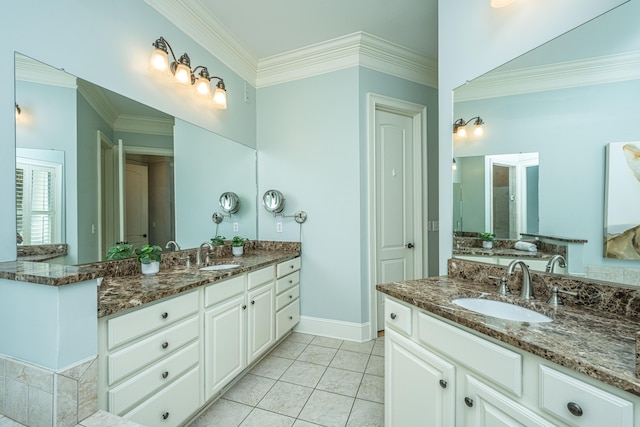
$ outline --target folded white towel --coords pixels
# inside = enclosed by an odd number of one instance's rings
[[[515,249],[518,250],[533,252],[537,252],[537,248],[535,244],[521,241],[517,241],[515,244]]]

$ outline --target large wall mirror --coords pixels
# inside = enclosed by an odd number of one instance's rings
[[[538,153],[539,164],[531,174],[537,176],[537,225],[532,220],[528,231],[545,235],[587,240],[583,251],[584,274],[595,278],[639,284],[637,277],[640,262],[603,258],[605,199],[605,148],[610,142],[640,142],[640,104],[637,99],[640,91],[640,28],[636,22],[640,12],[640,1],[626,3],[455,90],[454,95],[454,120],[481,116],[485,123],[483,136],[454,137],[454,157],[458,166],[467,164],[484,165],[490,156]],[[486,220],[482,209],[473,221],[459,212],[460,191],[479,195],[464,188],[469,186],[454,171],[454,227],[460,227],[460,217],[465,231],[498,231],[501,227]],[[620,279],[627,269],[636,274],[635,282]],[[604,277],[589,272],[606,271]],[[640,197],[640,187],[637,193],[628,197]]]
[[[235,233],[255,240],[257,234],[257,206],[256,153],[253,149],[198,127],[16,52],[16,161],[17,245],[22,247],[62,243],[68,244],[68,255],[52,261],[68,264],[79,264],[103,260],[108,247],[124,240],[137,246],[147,243],[164,247],[169,240],[177,240],[183,249],[194,247],[214,236],[216,228],[210,217],[218,208],[218,196],[231,190],[240,196],[241,208],[231,220],[218,225],[219,234],[231,236]]]

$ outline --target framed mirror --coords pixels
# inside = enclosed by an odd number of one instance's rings
[[[637,119],[640,112],[637,96],[640,91],[640,28],[635,17],[640,16],[640,2],[628,2],[482,76],[455,90],[453,118],[481,116],[486,123],[482,137],[454,138],[454,159],[486,158],[497,155],[539,152],[538,183],[538,234],[586,241],[581,255],[584,266],[582,274],[596,279],[638,284],[640,262],[603,258],[605,166],[605,148],[609,143],[640,141]],[[497,229],[492,224],[490,229],[472,231],[491,231]]]

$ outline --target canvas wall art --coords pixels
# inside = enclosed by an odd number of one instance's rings
[[[640,260],[640,142],[628,142],[626,143],[611,143],[607,145],[607,162],[605,204],[605,224],[604,257],[611,258],[633,260]]]

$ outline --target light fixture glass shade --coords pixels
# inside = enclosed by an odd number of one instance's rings
[[[195,90],[197,94],[202,96],[209,97],[211,93],[210,83],[208,79],[204,77],[200,76],[196,81],[195,86]]]
[[[153,52],[150,59],[149,64],[149,71],[155,71],[168,73],[169,67],[168,53],[156,47]]]
[[[490,6],[494,8],[500,8],[508,6],[512,4],[516,0],[490,0]]]
[[[180,84],[187,86],[191,85],[191,71],[188,66],[184,64],[178,63],[174,72],[175,81]]]
[[[483,134],[483,126],[481,125],[476,125],[474,131],[474,135],[477,136],[482,136]]]
[[[454,157],[452,164],[452,170],[455,171],[457,170],[457,163]]]
[[[466,130],[464,126],[460,126],[457,130],[456,135],[457,133],[458,137],[465,138],[467,135]]]
[[[222,88],[218,86],[215,91],[213,97],[213,103],[215,107],[222,109],[226,109],[227,105],[226,90]]]

